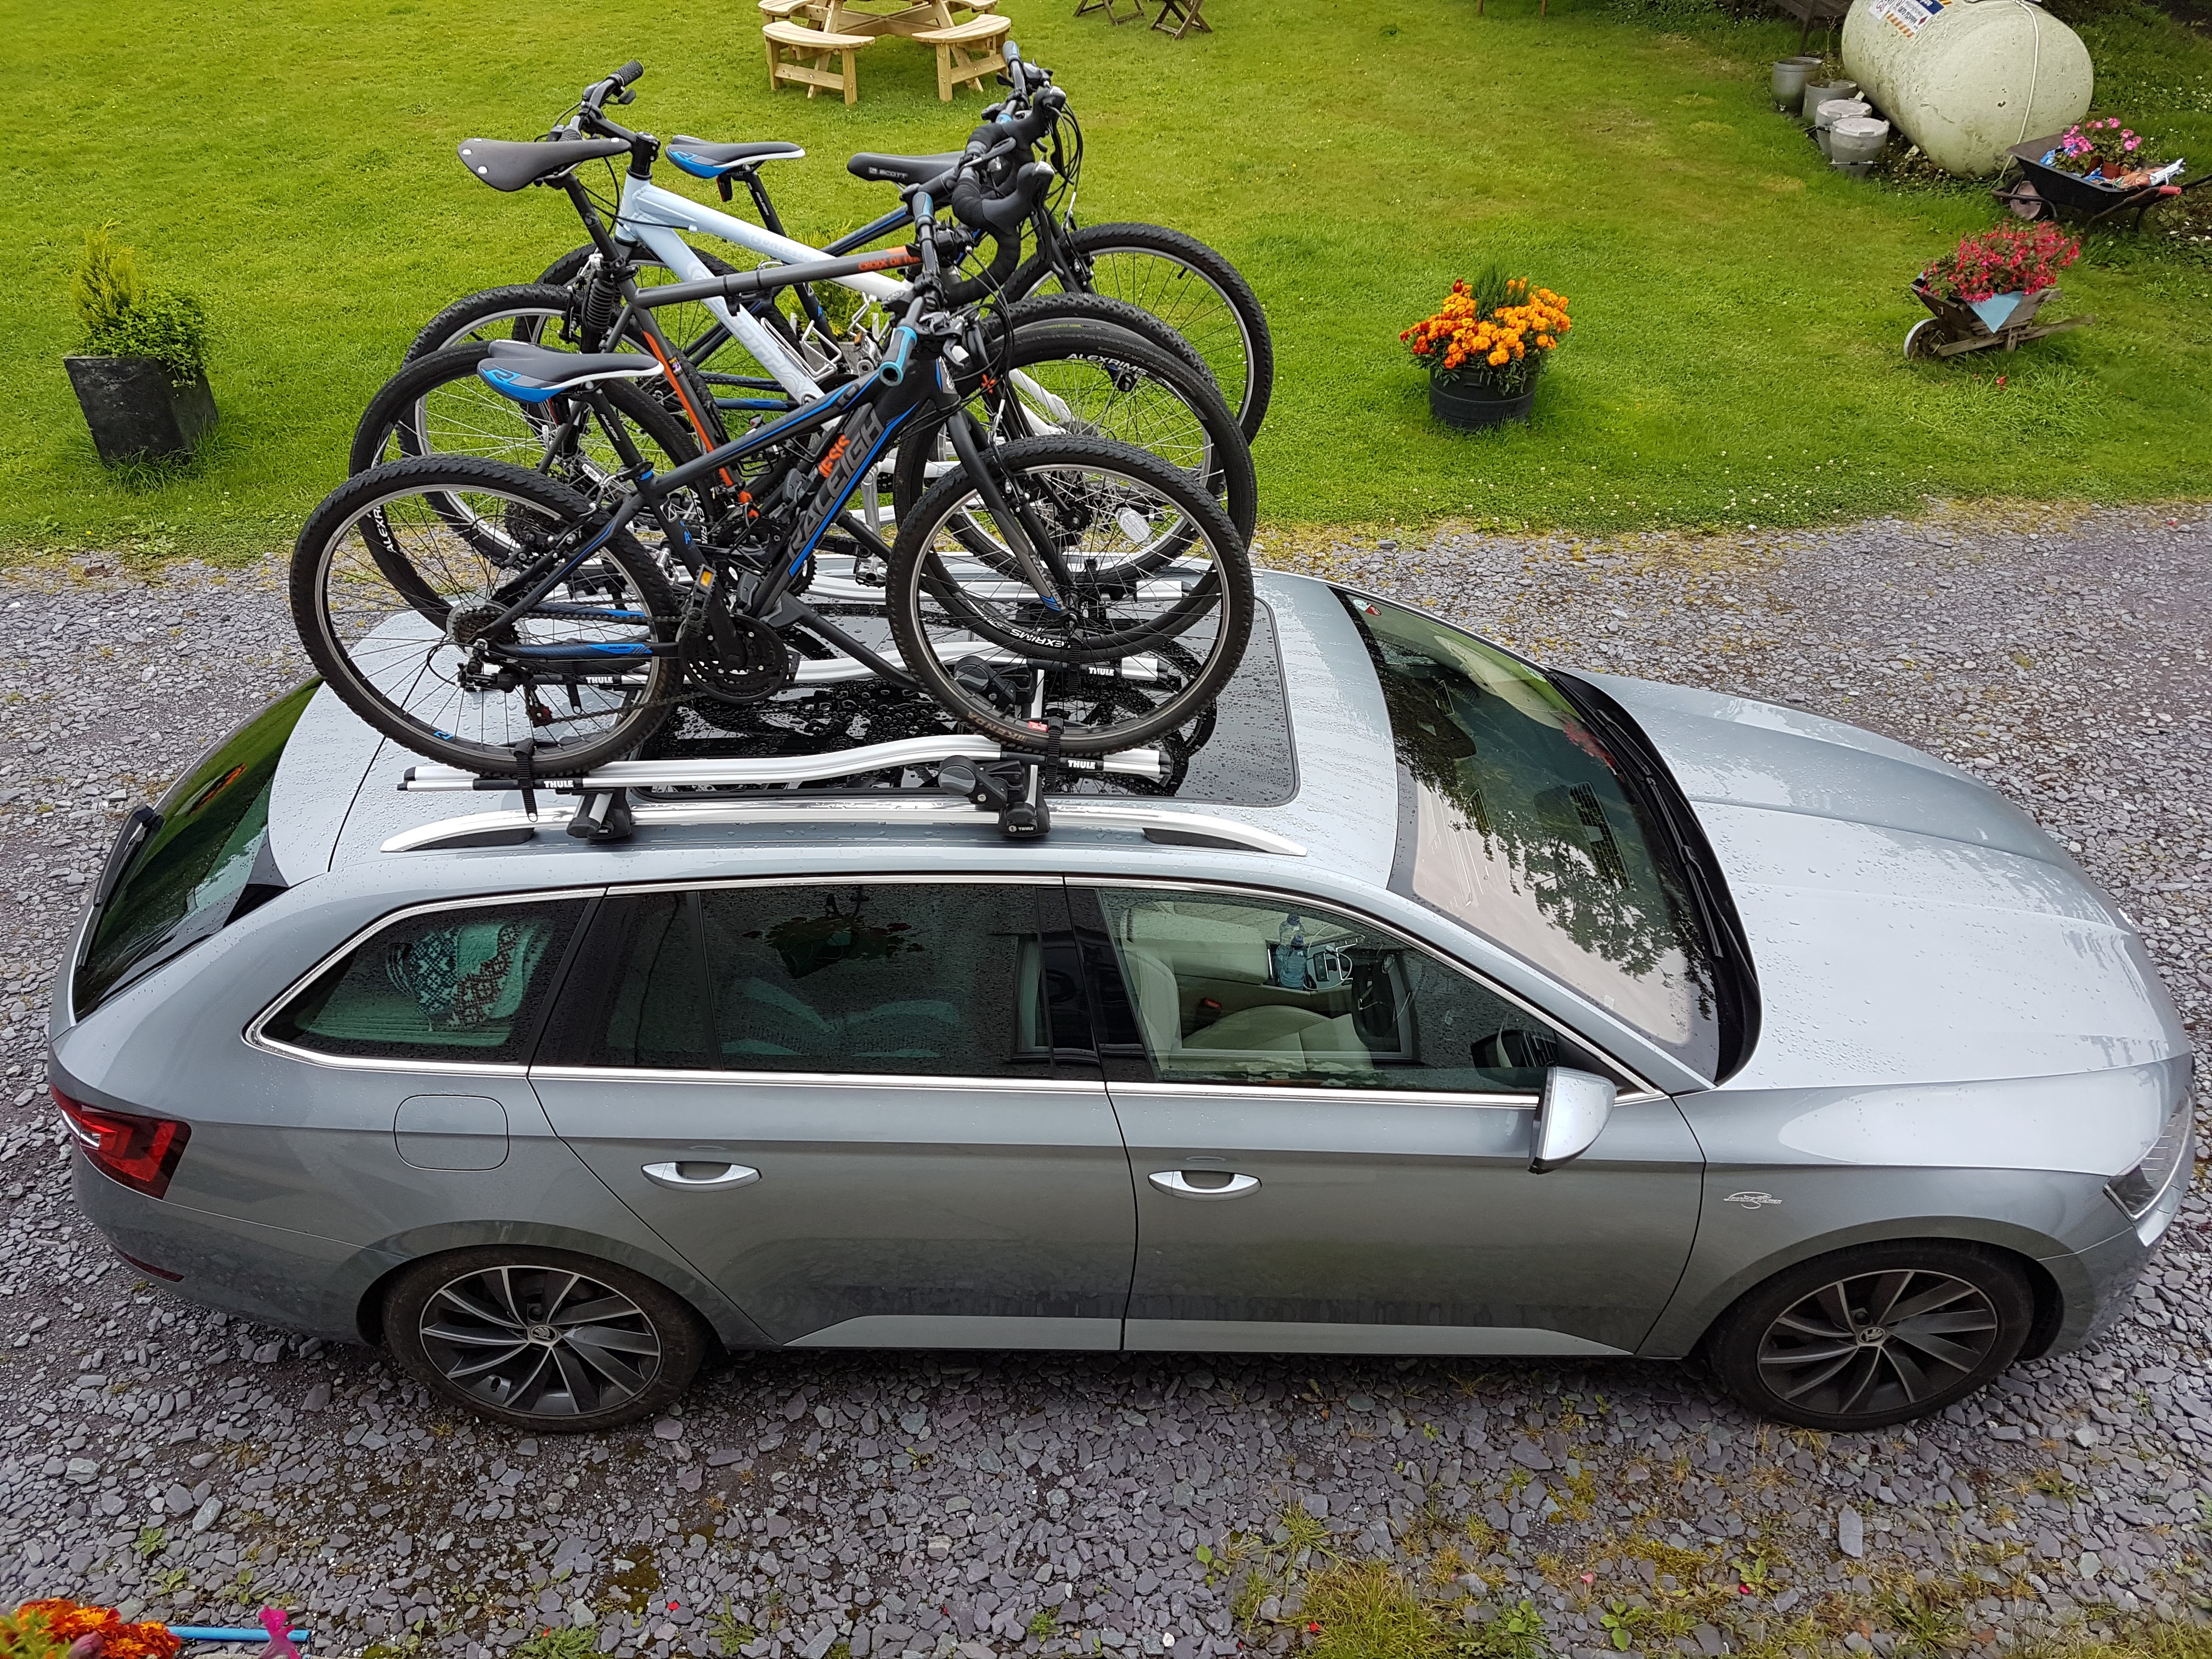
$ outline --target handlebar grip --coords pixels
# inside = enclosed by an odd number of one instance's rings
[[[627,87],[641,78],[644,71],[643,64],[637,60],[633,59],[627,62],[614,72],[611,78],[618,85]]]
[[[987,198],[981,182],[965,175],[954,187],[947,204],[956,218],[971,228],[988,231],[1002,237],[1015,234],[1054,176],[1050,167],[1039,161],[1023,165],[1006,193]]]

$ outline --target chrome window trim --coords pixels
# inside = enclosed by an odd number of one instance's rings
[[[1107,1085],[1111,1092],[1158,1097],[1171,1096],[1332,1103],[1351,1099],[1398,1104],[1521,1110],[1534,1109],[1540,1097],[1535,1093],[1392,1090],[1356,1087],[1334,1088],[1293,1085],[1280,1087],[1262,1084],[1188,1083],[1115,1083]],[[1620,1093],[1615,1105],[1635,1105],[1668,1098],[1656,1090]]]
[[[597,884],[586,887],[500,893],[416,902],[378,917],[357,930],[277,994],[247,1024],[240,1036],[247,1045],[266,1053],[327,1066],[368,1070],[457,1073],[473,1076],[527,1077],[528,1066],[514,1062],[431,1061],[365,1056],[337,1056],[301,1048],[266,1036],[264,1028],[272,1018],[319,976],[383,930],[418,915],[501,904],[599,898],[607,890]]]
[[[1620,1091],[1623,1104],[1665,1094],[1619,1060],[1607,1046],[1591,1041],[1581,1032],[1478,969],[1395,926],[1333,897],[1316,899],[1314,895],[1270,888],[1257,884],[1156,877],[1123,878],[1085,874],[1067,876],[1069,886],[1260,896],[1272,901],[1286,898],[1308,908],[1340,911],[1473,979],[1502,1000],[1548,1025],[1554,1026],[1617,1072],[1623,1081]]]
[[[680,878],[661,882],[614,884],[600,890],[608,897],[662,894],[673,890],[698,892],[768,886],[931,884],[997,884],[1064,887],[1066,878],[1059,872],[938,872],[930,871],[897,872],[858,876],[848,870],[818,875],[783,873],[708,878]]]
[[[1010,1092],[1100,1093],[1107,1087],[1103,1080],[941,1076],[896,1073],[719,1071],[614,1066],[533,1066],[526,1071],[530,1079],[590,1081],[609,1079],[720,1086],[885,1087],[917,1090]]]

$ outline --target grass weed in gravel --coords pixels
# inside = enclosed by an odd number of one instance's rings
[[[1024,0],[1014,10],[1021,44],[1069,86],[1090,138],[1082,214],[1178,224],[1221,248],[1249,275],[1273,320],[1280,384],[1258,452],[1267,519],[1291,524],[1470,517],[1505,529],[1790,525],[1917,509],[1928,495],[2142,499],[2197,492],[2212,443],[2212,272],[2115,243],[2066,279],[2066,301],[2099,323],[1987,365],[1906,365],[1910,276],[1994,211],[1983,190],[1907,192],[1838,177],[1767,97],[1768,60],[1796,46],[1787,20],[1729,21],[1708,9],[1638,22],[1585,0],[1488,6],[1230,0],[1215,34],[1176,41]],[[450,13],[411,0],[368,7],[319,0],[212,9],[178,0],[124,0],[100,28],[56,0],[0,0],[0,27],[39,84],[39,114],[13,145],[1,242],[19,301],[0,352],[0,548],[112,548],[131,537],[232,558],[281,547],[340,474],[354,422],[419,325],[463,292],[529,277],[581,236],[564,202],[540,190],[498,197],[469,179],[452,153],[463,137],[541,133],[583,84],[635,54],[648,65],[629,120],[655,132],[799,141],[811,156],[770,171],[787,223],[825,237],[876,216],[890,199],[839,165],[854,149],[935,150],[958,141],[981,100],[938,102],[926,52],[895,41],[870,49],[857,106],[768,93],[750,26],[648,28],[626,10],[564,14],[557,30],[514,0]],[[113,222],[154,276],[200,291],[217,325],[211,373],[223,419],[204,455],[176,474],[101,472],[60,367],[75,334],[65,278],[82,231]],[[1570,295],[1577,325],[1527,428],[1468,435],[1438,427],[1397,336],[1462,276],[1494,260]],[[2212,44],[2142,8],[2091,22],[2104,97],[2203,163],[2212,145],[2202,93]],[[712,197],[666,167],[663,183]]]
[[[1666,1364],[1142,1356],[766,1353],[714,1368],[670,1420],[589,1440],[523,1437],[445,1412],[368,1349],[324,1346],[167,1299],[112,1256],[70,1204],[64,1146],[40,1092],[44,1004],[56,957],[118,816],[300,672],[274,564],[123,575],[105,560],[100,574],[52,565],[0,582],[0,1595],[76,1595],[176,1620],[249,1624],[265,1599],[305,1610],[318,1653],[489,1659],[565,1629],[579,1651],[722,1659],[740,1630],[775,1653],[1033,1653],[1199,1655],[1320,1648],[1312,1659],[1519,1659],[1622,1651],[1903,1656],[2023,1652],[2037,1659],[2212,1659],[2199,1626],[2212,1592],[2212,1212],[2202,1176],[2130,1311],[2096,1348],[2025,1365],[1933,1421],[1845,1439],[1753,1423],[1686,1370]],[[2057,834],[2135,917],[2194,1032],[2212,1025],[2212,736],[2201,619],[2212,605],[2212,514],[2006,508],[1761,537],[1505,538],[1462,529],[1393,549],[1348,535],[1274,551],[1444,611],[1559,664],[1698,684],[1869,726],[1971,766]]]

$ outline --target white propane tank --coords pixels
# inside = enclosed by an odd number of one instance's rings
[[[2087,113],[2094,89],[2094,70],[2087,51],[2075,32],[2028,0],[1852,0],[1841,37],[1845,69],[1876,106],[1937,165],[1959,177],[1984,176],[2000,170],[2012,145],[2060,131]]]

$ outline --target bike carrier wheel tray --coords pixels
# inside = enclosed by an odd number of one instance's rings
[[[613,762],[577,778],[489,776],[441,765],[408,768],[398,787],[410,793],[521,793],[522,808],[459,817],[409,830],[382,843],[386,853],[517,845],[532,839],[540,826],[539,794],[578,797],[567,833],[595,844],[624,841],[640,827],[923,824],[972,822],[975,811],[991,812],[1009,839],[1037,839],[1057,821],[1074,827],[1137,830],[1155,842],[1303,858],[1307,849],[1285,837],[1235,820],[1168,807],[1079,797],[1047,800],[1041,791],[1042,769],[1159,779],[1165,759],[1158,749],[1137,749],[1096,757],[1016,751],[974,738],[924,737],[810,755],[776,757]],[[936,768],[938,793],[886,788],[850,793],[795,788],[915,767]]]

